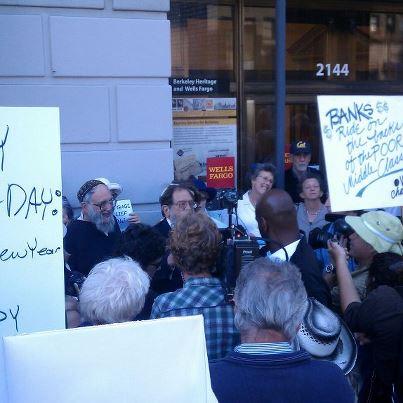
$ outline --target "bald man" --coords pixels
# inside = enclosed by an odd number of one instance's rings
[[[295,206],[289,194],[281,189],[271,189],[262,196],[256,207],[256,217],[262,237],[272,240],[266,245],[269,251],[268,258],[273,259],[288,260],[299,268],[308,296],[313,297],[327,306],[331,306],[331,300],[330,291],[322,276],[322,271],[320,266],[311,247],[308,244],[305,238],[301,238],[299,231]]]

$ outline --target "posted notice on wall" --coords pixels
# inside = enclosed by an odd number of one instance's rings
[[[185,180],[191,175],[196,175],[207,176],[206,165],[207,158],[216,157],[236,157],[236,118],[207,118],[205,119],[174,119],[173,139],[174,157],[175,179],[180,180]]]
[[[59,112],[58,108],[22,108],[0,107],[0,221],[1,225],[0,252],[0,342],[4,336],[37,331],[64,328],[64,292],[62,202]],[[4,389],[4,377],[0,376],[0,402]],[[3,365],[2,347],[0,344],[0,373]]]
[[[318,106],[331,204],[333,212],[348,210],[403,206],[403,97],[393,96],[318,96]]]

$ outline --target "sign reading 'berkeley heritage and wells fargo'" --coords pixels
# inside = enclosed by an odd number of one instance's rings
[[[332,210],[337,211],[388,207],[403,206],[403,97],[393,96],[318,96],[319,113],[329,187]]]
[[[234,188],[235,180],[234,169],[235,165],[235,161],[234,157],[218,157],[214,158],[207,158],[207,186],[215,188]]]

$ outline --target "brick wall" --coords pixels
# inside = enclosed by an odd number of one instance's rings
[[[160,193],[173,176],[171,141],[172,134],[171,93],[168,83],[171,68],[170,49],[170,29],[166,14],[169,8],[169,0],[0,0],[0,106],[60,106],[63,190],[73,205],[79,207],[74,193],[85,180],[96,177],[106,177],[122,184],[124,191],[121,197],[131,199],[144,222],[154,223],[160,216],[157,202]]]

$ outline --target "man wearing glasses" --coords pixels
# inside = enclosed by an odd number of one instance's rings
[[[185,215],[194,210],[195,207],[194,194],[193,190],[188,187],[187,184],[181,183],[172,183],[164,190],[160,197],[161,212],[164,218],[160,222],[156,224],[154,228],[158,230],[165,238],[169,238],[169,234],[177,219],[182,216]]]
[[[82,213],[79,219],[72,221],[68,227],[66,235],[64,239],[64,247],[66,258],[71,270],[77,271],[86,276],[94,265],[102,261],[111,256],[120,239],[121,233],[113,214],[115,204],[115,200],[107,186],[99,180],[89,180],[81,186],[77,194],[77,198],[81,204],[82,209]]]
[[[171,183],[163,192],[160,197],[161,213],[164,218],[153,227],[166,239],[170,236],[171,229],[175,226],[177,219],[194,211],[196,205],[194,200],[195,196],[194,190],[190,188],[187,183]],[[183,286],[183,283],[180,271],[170,261],[170,251],[167,251],[163,257],[161,263],[161,268],[155,274],[152,280],[151,288],[158,294],[175,291]]]

